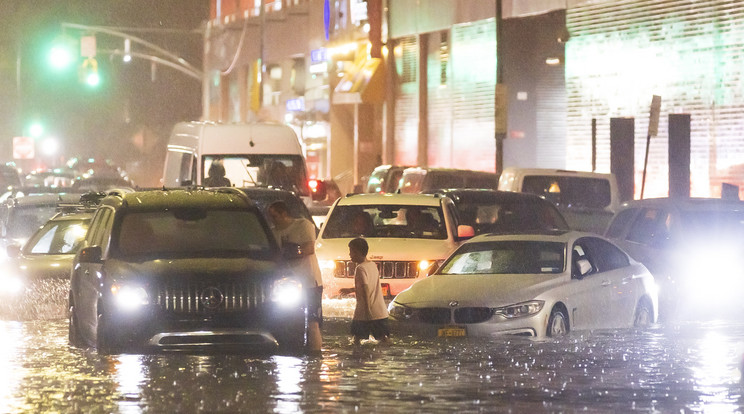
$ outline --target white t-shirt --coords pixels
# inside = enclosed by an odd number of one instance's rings
[[[286,227],[280,229],[275,227],[274,231],[277,239],[282,246],[289,244],[294,244],[301,245],[310,242],[315,243],[316,236],[315,231],[315,226],[309,220],[301,218],[294,218],[292,222]],[[305,277],[306,287],[310,288],[318,286],[322,286],[322,277],[316,254],[311,254],[292,261],[290,265],[295,272]]]
[[[380,281],[378,269],[374,262],[368,260],[357,265],[355,272],[355,282],[356,306],[353,318],[354,320],[367,321],[383,319],[388,317],[387,307],[385,303]],[[364,294],[361,294],[363,288]]]

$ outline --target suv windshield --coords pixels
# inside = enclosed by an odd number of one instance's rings
[[[271,186],[296,192],[301,195],[309,195],[303,157],[298,155],[280,154],[238,154],[234,155],[205,155],[203,159],[203,177],[208,177],[212,162],[218,162],[223,165],[225,172],[225,177],[230,181],[230,185],[238,187]]]
[[[445,224],[441,208],[437,206],[391,205],[353,205],[351,206],[337,206],[330,215],[323,234],[323,238],[344,238],[361,236],[370,237],[395,238],[446,239],[447,235]]]
[[[24,248],[27,253],[36,254],[73,254],[78,250],[89,226],[90,219],[75,219],[73,220],[51,220],[39,231],[31,238]]]
[[[228,257],[265,255],[270,252],[271,248],[267,233],[256,214],[250,211],[234,210],[210,210],[191,208],[180,208],[165,211],[147,212],[132,212],[125,215],[114,235],[116,254],[123,257],[144,255],[190,257],[197,257],[221,255]]]
[[[452,257],[443,265],[439,274],[525,274],[548,273],[562,273],[564,268],[564,260],[565,244],[560,242],[524,241],[503,241],[499,242],[493,242],[473,243],[464,245],[454,253]]]

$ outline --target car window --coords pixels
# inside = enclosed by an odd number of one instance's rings
[[[385,180],[387,170],[382,169],[373,171],[368,180],[365,191],[369,193],[374,193],[383,192],[386,187],[386,178]]]
[[[565,244],[560,242],[526,241],[498,241],[463,244],[443,265],[440,274],[524,274],[547,273],[561,273],[564,269],[564,261]]]
[[[633,223],[627,236],[627,240],[638,243],[649,245],[668,238],[670,233],[671,219],[671,215],[666,211],[662,209],[650,208],[646,208],[642,210]]]
[[[585,238],[584,242],[590,251],[593,258],[593,263],[596,267],[598,272],[603,272],[626,267],[630,265],[627,255],[614,245],[604,240],[597,238]]]
[[[177,208],[165,211],[145,212],[130,212],[124,216],[111,237],[116,241],[114,254],[118,257],[147,256],[160,256],[193,257],[223,255],[227,257],[256,256],[267,255],[271,248],[267,232],[256,213],[251,211],[233,210],[212,210],[185,208]]]
[[[61,220],[59,221],[51,221],[31,239],[25,249],[32,254],[61,254],[74,253],[79,248],[88,228],[89,220]]]
[[[610,205],[611,201],[611,189],[609,180],[598,178],[554,176],[526,176],[523,180],[523,186],[522,191],[539,195],[559,206],[570,207],[599,208],[604,208]]]
[[[606,237],[613,238],[620,238],[624,233],[627,229],[638,210],[636,209],[630,208],[619,212],[613,219],[608,228],[606,232]]]
[[[425,172],[418,171],[412,172],[403,173],[400,182],[398,189],[402,193],[418,193],[422,190],[424,178],[425,178],[426,174]]]
[[[435,171],[433,172],[429,172],[425,181],[425,185],[420,188],[420,190],[440,189],[451,188],[462,188],[466,187],[465,177],[460,174],[452,172],[439,172]]]
[[[439,206],[391,205],[361,205],[341,206],[337,205],[332,211],[323,230],[322,237],[326,239],[356,237],[361,236],[391,238],[447,239],[446,226],[442,210]],[[369,220],[359,218],[368,216]],[[369,221],[369,226],[364,224]]]

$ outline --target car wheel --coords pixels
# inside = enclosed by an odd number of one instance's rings
[[[569,324],[568,319],[563,310],[555,307],[552,311],[548,321],[547,336],[549,337],[553,337],[566,335],[569,331]]]
[[[646,299],[642,299],[639,302],[635,312],[633,325],[636,327],[646,327],[653,323],[653,311],[651,306]]]
[[[96,342],[96,347],[99,354],[108,355],[118,353],[120,347],[114,339],[106,317],[100,314],[97,321]]]
[[[79,326],[74,305],[71,302],[69,309],[69,319],[68,336],[70,345],[77,347],[81,347],[85,344],[79,330]]]

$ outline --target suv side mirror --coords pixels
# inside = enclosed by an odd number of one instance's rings
[[[102,250],[100,246],[92,246],[90,247],[86,247],[80,250],[79,254],[78,259],[80,263],[101,263],[102,259]]]
[[[14,259],[20,257],[21,253],[21,246],[15,245],[8,245],[6,249],[7,255],[9,258],[13,258]]]

